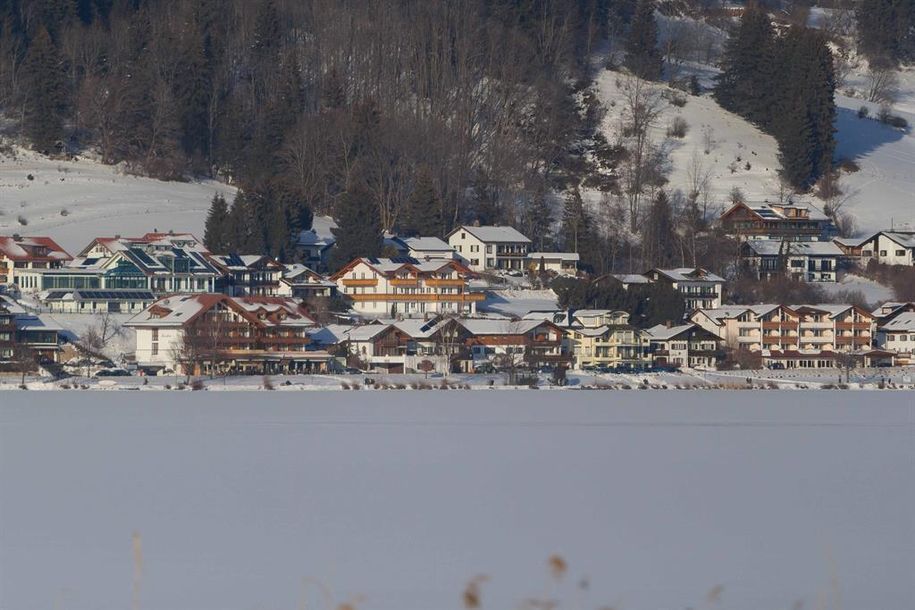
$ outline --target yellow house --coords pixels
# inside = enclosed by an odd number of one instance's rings
[[[572,359],[572,368],[577,369],[597,367],[638,366],[649,364],[647,352],[648,342],[641,331],[629,324],[629,316],[627,312],[607,310],[578,310],[570,316],[570,325],[565,329],[567,349]]]

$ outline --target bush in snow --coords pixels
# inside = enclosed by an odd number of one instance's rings
[[[684,138],[686,136],[688,129],[688,124],[686,120],[681,117],[675,117],[669,125],[666,133],[668,137]]]
[[[864,106],[861,106],[858,111],[857,114],[858,118],[865,118],[869,117],[869,111],[868,107]]]

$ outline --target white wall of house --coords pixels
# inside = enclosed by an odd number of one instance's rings
[[[877,237],[874,254],[879,262],[890,265],[903,265],[912,266],[915,262],[913,259],[913,249],[904,247],[893,240],[880,233]]]
[[[465,264],[471,269],[478,272],[496,268],[495,247],[490,245],[492,252],[487,253],[487,245],[467,231],[463,230],[459,230],[449,237],[449,245],[454,249],[457,254],[465,260]]]
[[[135,355],[137,362],[140,366],[162,366],[168,369],[174,370],[176,365],[176,356],[179,354],[183,338],[183,330],[175,327],[157,328],[138,327],[136,331],[136,348]]]

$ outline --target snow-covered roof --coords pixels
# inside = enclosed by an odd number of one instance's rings
[[[369,324],[350,328],[345,334],[345,339],[352,341],[371,341],[376,337],[390,329],[392,325],[386,324]]]
[[[333,324],[329,324],[322,327],[316,328],[309,332],[309,336],[314,343],[325,345],[335,345],[340,343],[345,340],[348,332],[355,327],[351,325]]]
[[[312,228],[301,232],[297,243],[302,246],[308,246],[327,247],[331,246],[337,241],[331,229],[337,228],[335,221],[328,216],[315,216],[312,223]]]
[[[915,233],[903,232],[890,232],[886,231],[881,234],[907,249],[911,249],[915,248]]]
[[[518,335],[527,333],[541,325],[546,321],[542,320],[529,320],[525,319],[513,321],[509,320],[487,319],[473,318],[471,319],[460,319],[459,322],[467,331],[474,335]]]
[[[448,243],[437,237],[407,237],[405,238],[395,238],[399,241],[411,251],[418,251],[453,252],[453,248]]]
[[[0,236],[0,255],[10,260],[20,261],[62,262],[72,260],[72,256],[68,253],[52,239],[48,237],[34,237]]]
[[[758,255],[763,256],[776,256],[780,255],[791,256],[840,256],[844,253],[835,243],[823,241],[794,241],[770,240],[748,240],[745,245]]]
[[[419,273],[433,273],[438,272],[447,267],[451,267],[463,271],[469,271],[456,261],[449,259],[425,259],[421,260],[411,257],[380,258],[370,257],[365,257],[354,260],[335,274],[332,279],[340,278],[350,269],[361,262],[379,273],[389,276],[404,268],[414,270]]]
[[[698,268],[674,268],[672,269],[656,269],[652,270],[676,282],[689,282],[698,281],[722,283],[725,282],[724,278],[704,269]]]
[[[311,327],[315,324],[299,301],[290,298],[253,296],[230,297],[223,294],[204,293],[200,294],[171,296],[160,299],[129,320],[126,325],[132,327],[182,327],[220,303],[240,314],[250,322],[263,326],[277,326]]]
[[[645,330],[646,334],[653,340],[664,341],[672,339],[683,333],[695,328],[695,324],[688,324],[673,326],[667,326],[663,324],[659,324]]]
[[[612,274],[612,276],[619,281],[624,284],[645,284],[649,283],[649,279],[643,275],[637,274]]]
[[[464,231],[471,234],[482,242],[501,243],[532,243],[530,239],[512,227],[508,226],[470,226],[464,225],[453,230],[449,235],[449,237],[459,231]]]
[[[915,332],[915,312],[905,312],[880,327],[883,330],[889,332]]]
[[[527,258],[535,261],[541,258],[548,260],[556,260],[576,262],[580,260],[580,256],[578,253],[570,252],[530,252],[527,256]]]
[[[7,295],[0,294],[0,306],[9,313],[15,315],[22,315],[27,313],[24,307],[23,307],[11,297]]]
[[[28,315],[16,318],[16,325],[19,330],[43,330],[59,332],[63,332],[65,329],[52,317],[44,315]]]

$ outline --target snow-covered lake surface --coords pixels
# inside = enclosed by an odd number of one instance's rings
[[[558,599],[562,608],[660,609],[683,608],[909,610],[915,597],[915,399],[905,392],[432,392],[395,393],[162,393],[108,392],[4,393],[0,399],[0,607],[7,609],[56,608],[101,610],[130,608],[134,583],[131,534],[138,531],[143,551],[138,603],[143,610],[333,608],[320,591],[327,586],[336,603],[353,600],[359,610],[434,610],[460,607],[465,582],[484,573],[483,608],[517,608],[531,597]],[[562,581],[551,579],[545,562],[552,553],[562,554],[570,568]]]

